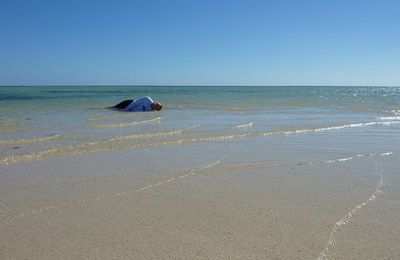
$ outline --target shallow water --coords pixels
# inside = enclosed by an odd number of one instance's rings
[[[82,147],[92,146],[96,141],[114,145],[112,150],[126,149],[126,147],[142,147],[174,144],[180,141],[214,141],[255,136],[271,133],[300,133],[304,131],[322,129],[335,131],[344,128],[357,128],[375,126],[390,128],[396,127],[400,120],[396,115],[400,102],[400,88],[377,87],[373,88],[346,87],[121,87],[115,86],[103,87],[1,87],[0,98],[1,162],[4,163],[11,156],[24,157],[27,153],[31,159],[43,157],[35,155],[42,153],[63,155],[62,150],[66,150],[66,154],[74,153],[74,149],[82,150]],[[112,111],[104,108],[125,99],[136,98],[145,95],[150,95],[156,100],[164,104],[164,110],[156,113],[132,113]],[[89,151],[105,150],[97,146]],[[125,140],[120,147],[116,143],[121,140]],[[48,152],[53,149],[57,151]]]
[[[153,87],[90,86],[86,87],[0,87],[0,190],[2,194],[0,209],[0,225],[5,234],[0,240],[3,258],[28,257],[35,259],[52,258],[150,258],[239,258],[328,259],[337,257],[352,259],[356,256],[370,256],[378,245],[366,237],[371,231],[385,243],[379,245],[383,251],[381,257],[396,258],[400,253],[395,233],[399,226],[400,206],[398,202],[400,177],[398,173],[400,144],[400,88],[373,87]],[[135,98],[148,95],[165,105],[163,111],[147,113],[121,112],[106,109],[122,100]],[[365,240],[357,245],[352,230]],[[44,232],[46,236],[33,242],[27,241]],[[125,225],[116,224],[112,219],[117,219]],[[129,244],[139,245],[134,251]],[[57,237],[62,243],[52,243]],[[202,241],[202,247],[193,241]],[[72,249],[74,256],[67,257]]]

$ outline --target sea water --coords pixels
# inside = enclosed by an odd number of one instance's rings
[[[251,87],[91,86],[29,86],[23,87],[0,87],[0,228],[2,233],[0,257],[40,259],[47,258],[89,257],[98,259],[123,258],[196,258],[199,254],[207,258],[226,258],[232,254],[244,258],[327,259],[331,258],[384,257],[396,259],[400,251],[398,240],[399,191],[400,109],[400,87]],[[106,109],[126,99],[135,99],[147,95],[164,105],[160,112],[125,112]]]
[[[272,135],[306,134],[309,130],[313,132],[324,131],[356,131],[363,135],[374,129],[383,136],[397,133],[400,121],[400,88],[392,87],[216,87],[123,86],[29,86],[25,87],[0,87],[0,134],[1,164],[17,163],[21,161],[42,159],[73,154],[132,149],[153,146],[175,145],[190,143],[232,140]],[[126,99],[135,99],[143,96],[151,96],[154,100],[163,104],[163,111],[148,113],[136,113],[115,111],[106,108]]]

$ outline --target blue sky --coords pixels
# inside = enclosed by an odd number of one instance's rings
[[[163,85],[400,85],[400,1],[394,0],[339,0],[331,1],[319,0],[241,1],[175,0],[112,1],[66,0],[8,1],[0,0],[0,85],[104,84]]]

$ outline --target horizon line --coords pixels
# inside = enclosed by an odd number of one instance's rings
[[[23,84],[19,85],[0,85],[0,87],[400,87],[400,85],[324,85],[314,85],[316,84],[310,85],[196,85],[188,84],[190,85],[157,84],[41,84]]]

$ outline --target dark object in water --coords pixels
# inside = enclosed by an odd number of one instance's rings
[[[107,108],[118,109],[122,109],[120,110],[124,109],[134,101],[135,100],[125,100],[121,102],[114,106],[110,107]]]

